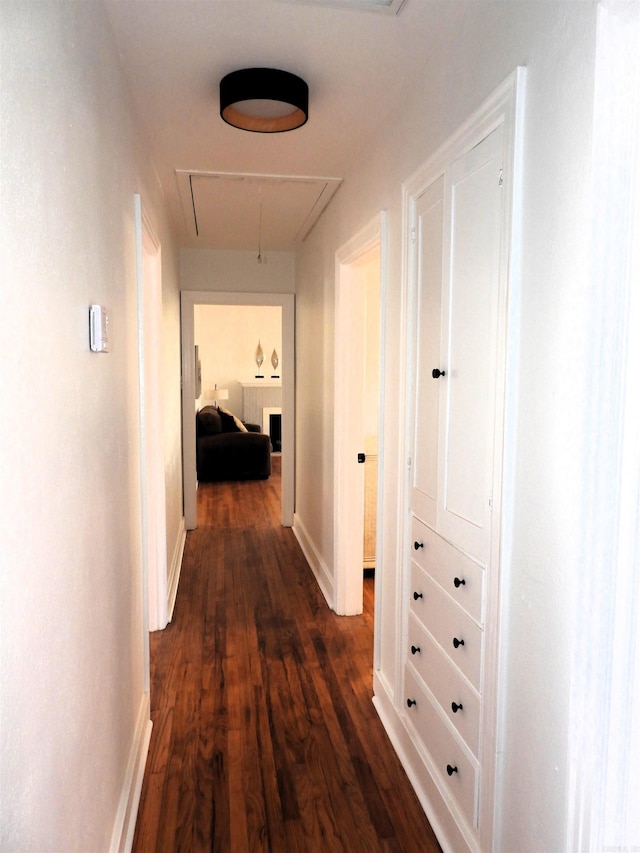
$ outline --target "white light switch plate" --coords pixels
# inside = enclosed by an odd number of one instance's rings
[[[89,318],[90,320],[90,346],[92,351],[97,352],[109,352],[109,319],[106,307],[95,304],[90,306]]]

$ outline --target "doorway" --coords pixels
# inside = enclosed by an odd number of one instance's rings
[[[382,532],[377,522],[381,500],[382,466],[378,465],[383,437],[380,428],[383,410],[382,357],[384,276],[384,240],[385,216],[383,212],[336,253],[335,366],[335,410],[342,415],[336,419],[334,466],[335,513],[334,520],[334,611],[341,615],[355,615],[363,612],[363,572],[375,568],[379,577]]]
[[[293,523],[294,503],[294,415],[295,350],[294,343],[295,301],[293,294],[277,294],[183,291],[181,296],[182,362],[183,471],[184,510],[186,529],[197,528],[197,510],[196,503],[197,487],[195,441],[195,426],[196,372],[194,356],[194,310],[196,305],[254,306],[279,306],[282,313],[282,360],[280,366],[282,389],[282,409],[281,432],[282,456],[282,496],[281,505],[283,526],[291,527]]]

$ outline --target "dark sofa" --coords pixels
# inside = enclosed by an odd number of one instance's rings
[[[252,424],[242,424],[231,414],[214,406],[206,406],[196,414],[196,452],[197,476],[199,481],[210,481],[267,479],[271,472],[271,445],[269,436],[261,432],[260,426]]]

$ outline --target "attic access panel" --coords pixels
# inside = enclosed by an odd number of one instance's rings
[[[290,251],[305,239],[339,186],[340,179],[330,178],[176,171],[188,234],[194,245],[228,249],[257,250],[259,242],[262,250]]]

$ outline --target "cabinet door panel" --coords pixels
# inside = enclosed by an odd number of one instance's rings
[[[502,200],[500,182],[502,131],[500,127],[447,171],[444,239],[446,263],[443,282],[442,345],[447,376],[441,385],[439,449],[440,462],[437,530],[448,539],[485,562],[488,557],[493,444],[496,355],[496,333],[499,287],[500,223]]]
[[[412,486],[412,505],[414,513],[428,523],[435,525],[437,510],[439,386],[432,376],[432,370],[440,365],[440,330],[442,279],[442,255],[444,192],[444,176],[431,185],[416,202],[417,276],[417,339],[415,373],[416,405],[415,429],[413,445]]]

